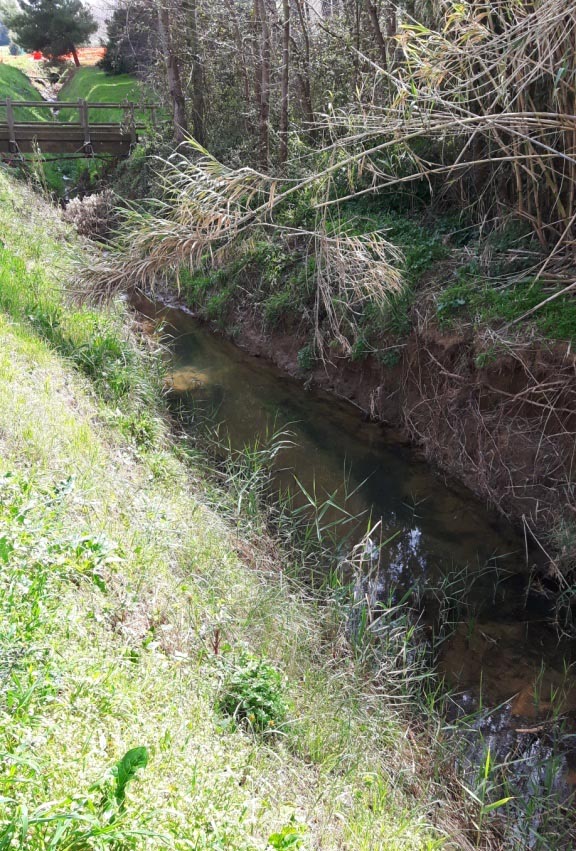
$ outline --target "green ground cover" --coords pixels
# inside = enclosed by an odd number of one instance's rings
[[[0,62],[0,101],[9,97],[14,101],[42,101],[42,97],[23,71],[11,65]],[[38,109],[15,106],[14,111],[15,121],[45,121],[50,113],[44,109]],[[0,121],[6,121],[6,110],[0,107]]]
[[[390,293],[384,310],[366,306],[360,319],[351,358],[359,359],[371,352],[377,354],[392,336],[401,342],[412,330],[416,307],[420,305],[441,328],[463,325],[502,327],[515,322],[561,288],[536,281],[530,271],[539,256],[539,249],[519,222],[513,221],[501,231],[485,235],[461,217],[441,213],[430,215],[391,209],[386,199],[375,198],[367,202],[351,202],[341,207],[335,229],[354,235],[376,231],[403,251],[401,292]],[[300,250],[278,238],[272,238],[264,231],[240,246],[229,262],[218,268],[201,269],[192,274],[184,269],[179,277],[185,300],[209,319],[225,325],[240,301],[252,300],[266,325],[291,328],[295,321],[302,328],[300,317],[313,315],[316,267],[312,253],[306,245]],[[551,340],[576,341],[576,300],[572,292],[549,302],[524,321]],[[310,207],[296,203],[293,207],[282,211],[278,218],[281,224],[305,229],[313,226]],[[483,258],[492,257],[488,265]]]
[[[134,77],[126,74],[122,75],[110,76],[100,69],[93,67],[85,67],[77,70],[71,78],[69,82],[64,85],[59,94],[59,101],[74,101],[82,97],[90,103],[116,103],[120,104],[127,101],[138,102],[142,100],[142,94],[140,85]],[[111,123],[121,121],[123,117],[123,110],[118,107],[109,109],[95,110],[90,113],[90,120],[99,123]],[[66,121],[78,121],[78,114],[76,110],[67,109],[60,112],[59,120]],[[141,114],[139,118],[145,117]]]
[[[0,659],[0,846],[37,851],[152,848],[244,851],[250,849],[434,849],[443,844],[442,831],[428,827],[432,810],[453,837],[459,833],[449,804],[431,804],[444,798],[445,771],[436,786],[429,748],[424,756],[416,734],[407,735],[405,717],[386,698],[385,680],[375,689],[360,660],[348,650],[334,613],[308,599],[283,578],[281,566],[242,539],[207,504],[200,471],[171,444],[152,360],[136,347],[121,307],[105,312],[67,306],[60,283],[70,277],[70,257],[83,251],[77,239],[42,201],[29,205],[29,192],[0,173]]]

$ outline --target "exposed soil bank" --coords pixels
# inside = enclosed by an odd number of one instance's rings
[[[448,332],[426,325],[413,331],[400,347],[395,339],[390,346],[399,355],[397,363],[388,367],[372,356],[355,362],[333,350],[327,363],[315,362],[308,371],[300,368],[298,356],[308,339],[295,332],[265,328],[259,317],[236,308],[226,324],[225,334],[248,353],[268,358],[283,370],[354,403],[365,415],[399,429],[402,435],[423,450],[426,458],[525,528],[528,535],[553,536],[552,547],[556,555],[553,565],[568,569],[574,563],[576,531],[576,357],[567,344],[551,344],[541,340],[507,343],[490,331],[481,337],[470,329]],[[221,323],[213,330],[223,333]]]

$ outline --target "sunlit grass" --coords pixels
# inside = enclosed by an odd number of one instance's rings
[[[130,75],[108,75],[103,71],[95,67],[79,68],[59,93],[59,101],[75,101],[81,97],[91,103],[116,103],[121,104],[127,101],[137,103],[142,100],[141,88],[137,80]],[[112,107],[108,109],[91,110],[90,115],[90,121],[95,123],[120,122],[124,118],[122,109]],[[78,122],[78,114],[76,110],[64,109],[59,113],[59,120],[67,122],[71,121]]]
[[[3,691],[0,720],[1,789],[0,830],[24,831],[26,845],[16,833],[16,846],[39,851],[46,848],[169,847],[180,849],[266,849],[269,837],[296,824],[299,847],[333,849],[428,849],[440,847],[440,834],[429,827],[428,801],[437,794],[428,788],[420,749],[407,742],[402,718],[371,687],[360,666],[338,637],[338,625],[282,577],[281,567],[251,551],[249,568],[236,554],[242,543],[206,503],[188,468],[172,452],[160,414],[151,408],[149,415],[158,427],[144,442],[123,427],[123,417],[153,393],[154,381],[112,396],[105,376],[94,376],[73,353],[78,332],[91,351],[104,328],[126,353],[129,341],[119,329],[119,314],[87,317],[64,303],[60,286],[67,273],[67,243],[77,252],[78,242],[41,201],[29,206],[23,192],[0,175],[0,224],[4,246],[0,261],[0,420],[0,608]],[[279,734],[261,737],[242,727],[230,727],[218,709],[221,684],[220,654],[245,651],[270,660],[286,683],[287,717]],[[151,757],[129,788],[125,813],[111,824],[93,788],[130,748],[146,745]],[[72,811],[85,820],[67,818]]]
[[[42,97],[39,92],[32,84],[24,71],[16,67],[0,62],[0,102],[10,97],[14,102],[23,101],[42,101]],[[49,116],[49,110],[14,106],[14,117],[16,121],[38,122],[47,120]],[[0,107],[0,122],[6,122],[6,111],[5,107]]]

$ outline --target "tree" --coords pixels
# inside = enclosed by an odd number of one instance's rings
[[[98,63],[101,68],[109,74],[137,73],[142,78],[150,70],[156,60],[159,38],[156,11],[144,0],[132,0],[117,7],[107,22],[107,33],[106,54]]]
[[[280,123],[280,153],[279,158],[281,164],[286,163],[288,156],[288,136],[289,114],[289,93],[290,71],[290,0],[283,0],[282,41],[281,96]]]
[[[186,112],[186,101],[183,89],[180,63],[171,22],[170,8],[162,2],[157,6],[158,20],[158,25],[166,69],[169,94],[172,102],[175,143],[181,144],[188,135],[188,124]]]
[[[17,43],[26,50],[39,51],[50,57],[55,57],[72,52],[76,66],[80,65],[76,47],[86,42],[93,33],[97,30],[98,26],[91,12],[78,0],[23,0],[20,4],[22,10],[8,17],[8,26],[14,31]]]
[[[205,108],[204,93],[205,83],[203,63],[200,54],[198,24],[198,7],[197,0],[183,0],[182,7],[186,29],[186,44],[190,58],[191,66],[192,98],[192,117],[195,140],[204,147],[207,143],[207,138],[205,124]]]
[[[255,87],[259,111],[259,157],[262,168],[266,169],[269,165],[269,128],[271,77],[271,35],[266,0],[254,0],[254,16],[256,25],[258,29],[256,49],[257,59]]]

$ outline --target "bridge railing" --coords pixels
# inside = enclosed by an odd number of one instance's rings
[[[152,125],[156,124],[158,106],[156,104],[136,103],[127,100],[123,102],[90,102],[81,98],[76,101],[23,101],[7,98],[0,102],[0,109],[5,109],[10,151],[17,154],[19,149],[18,142],[19,130],[38,127],[38,129],[54,126],[82,128],[84,143],[84,153],[92,153],[92,133],[103,127],[104,122],[94,121],[90,124],[90,112],[101,110],[115,110],[123,113],[122,122],[107,122],[107,126],[116,126],[126,132],[134,144],[137,140],[137,130],[142,129],[146,126],[139,118],[145,110],[150,113]],[[78,122],[64,121],[51,123],[46,121],[16,121],[14,111],[20,108],[39,110],[43,109],[50,110],[53,114],[65,109],[78,110]]]

